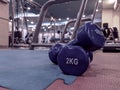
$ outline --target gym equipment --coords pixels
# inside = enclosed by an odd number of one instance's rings
[[[108,25],[108,23],[103,23],[103,33],[106,39],[107,38],[108,38],[110,34],[110,29]]]
[[[43,19],[44,19],[45,15],[46,14],[49,7],[55,4],[58,4],[72,1],[79,1],[77,0],[48,0],[41,8],[40,14],[38,22],[36,26],[36,30],[35,30],[32,42],[30,46],[30,50],[33,50],[35,46],[38,46],[37,41],[38,41],[38,37],[42,23]]]
[[[76,21],[74,25],[74,31],[72,37],[73,40],[76,36],[76,33],[81,23],[82,16],[85,10],[88,0],[83,0],[78,13],[77,16]]]
[[[70,45],[75,46],[80,46],[79,43],[80,42],[76,39],[73,40],[66,45]],[[92,62],[93,58],[93,52],[91,51],[86,51],[87,54],[90,62]]]
[[[99,49],[103,47],[105,42],[105,40],[102,30],[95,24],[89,22],[89,23],[84,24],[86,25],[81,26],[77,33],[77,38],[76,36],[78,43],[77,41],[78,45],[79,45],[85,49],[86,50],[90,51],[94,51]]]
[[[105,43],[104,47],[103,48],[103,52],[120,52],[120,43]]]
[[[5,4],[9,3],[9,0],[0,0],[1,3]]]
[[[69,21],[68,22],[65,26],[63,32],[61,36],[60,42],[63,43],[65,42],[64,39],[65,34],[67,31],[68,26],[72,23],[74,23],[78,20],[74,19]],[[82,18],[81,21],[83,22],[87,21],[91,21],[91,18],[89,17],[85,17],[87,18]]]
[[[63,45],[58,43],[59,44],[56,44],[50,48],[49,53],[48,52],[50,60],[55,64],[57,64],[57,58],[58,54],[60,51],[64,46]]]
[[[58,53],[62,50],[65,45],[61,44],[62,43],[58,43],[54,45],[50,48],[50,49],[48,53],[50,60],[55,64],[57,64],[57,59]],[[87,54],[90,62],[93,60],[93,53],[89,51],[86,51]]]
[[[79,46],[72,46],[68,45],[64,47],[63,48],[59,53],[57,58],[58,64],[60,68],[63,72],[65,74],[79,76],[83,74],[87,69],[89,65],[89,62],[88,57],[85,50],[81,47]]]
[[[76,38],[74,39],[69,42],[68,43],[67,45],[80,46],[79,43],[79,42]]]
[[[75,39],[68,43],[68,45],[75,45],[83,47],[85,50],[90,51],[94,51],[99,49],[103,47],[105,42],[105,40],[102,30],[96,25],[92,23],[86,23],[85,25],[81,26],[77,33],[77,37]]]
[[[115,42],[117,41],[115,40],[119,40],[118,30],[117,27],[113,27],[113,33],[112,31]]]
[[[113,27],[113,29],[110,34],[109,37],[106,38],[106,42],[103,48],[103,52],[120,52],[120,43],[117,29],[116,27]],[[110,36],[112,36],[112,40],[109,39]]]
[[[98,9],[99,5],[99,0],[97,0],[95,4],[94,10],[92,16],[92,24],[94,22],[96,14],[96,10]]]

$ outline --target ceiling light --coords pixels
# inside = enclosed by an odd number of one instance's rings
[[[19,31],[22,31],[22,28],[19,28]]]
[[[60,21],[61,21],[61,18],[57,19]]]
[[[31,2],[34,0],[29,0]]]
[[[52,28],[52,26],[49,26],[48,29]]]
[[[93,17],[93,14],[90,16]]]
[[[100,10],[96,9],[96,13],[97,12]]]
[[[67,17],[66,19],[69,20],[71,18]]]
[[[31,24],[34,24],[33,20],[32,22],[31,20]]]
[[[19,17],[21,18],[19,19],[23,21],[23,17]]]
[[[45,29],[45,27],[41,27],[44,29]]]
[[[85,15],[82,16],[83,18],[87,16]]]
[[[28,7],[26,8],[29,10],[32,8]]]
[[[99,0],[99,3],[102,3],[102,0]]]
[[[50,20],[53,21],[54,19],[52,16]]]
[[[115,3],[116,0],[108,0],[109,4],[111,4]]]

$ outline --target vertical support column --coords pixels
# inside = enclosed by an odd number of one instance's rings
[[[118,31],[119,35],[119,41],[120,39],[120,4],[119,6],[119,11],[118,9],[119,13],[119,33]]]
[[[9,29],[9,4],[7,3],[1,3],[0,1],[0,12],[1,10],[0,15],[0,47],[8,47],[8,43]]]
[[[11,40],[12,38],[11,47],[15,46],[14,45],[14,30],[15,26],[14,17],[15,6],[13,5],[15,4],[14,0],[11,0],[12,6],[11,4],[12,8],[12,31],[11,31],[12,33]]]

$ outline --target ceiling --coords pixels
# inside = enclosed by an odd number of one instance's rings
[[[120,1],[120,0],[107,0],[103,0],[103,9],[114,9],[114,2],[116,1],[119,5]]]
[[[61,4],[54,5],[49,8],[48,13],[47,15],[50,16],[52,16],[56,18],[63,18],[63,19],[68,17],[71,18],[76,18],[79,8],[81,4],[81,1],[83,0],[77,0],[79,1],[74,1]],[[88,1],[85,12],[84,14],[87,15],[91,15],[93,12],[96,1],[97,0],[91,0],[93,1],[89,0]],[[36,2],[40,4],[41,5],[42,5],[47,1],[49,0],[33,0]],[[33,8],[29,11],[37,14],[39,13],[39,10],[37,10]]]
[[[60,19],[65,19],[69,17],[70,18],[76,18],[77,16],[78,10],[79,12],[79,8],[81,4],[81,1],[83,0],[79,0],[77,1],[73,1],[61,4],[54,5],[49,8],[48,10],[47,17],[51,17],[51,16],[57,19],[62,18]],[[113,8],[114,4],[108,4],[107,1],[109,0],[103,0],[103,3],[99,3],[99,7],[98,8],[99,10],[96,14],[96,19],[99,19],[100,21],[101,17],[102,9],[104,8],[109,9]],[[86,8],[84,14],[84,15],[88,16],[86,15],[92,15],[94,10],[95,4],[97,0],[88,0],[88,2],[86,6]],[[40,9],[38,9],[34,8],[29,5],[27,5],[27,7],[31,7],[30,11],[29,9],[28,12],[38,14],[40,13]],[[36,2],[40,5],[42,6],[46,1],[49,1],[47,0],[33,0]],[[32,21],[37,22],[38,18],[34,19],[36,18],[28,18],[33,20],[29,20]],[[20,0],[16,0],[14,1],[19,1],[20,3]],[[10,12],[11,14],[11,10],[10,8]],[[118,0],[119,1],[120,3],[120,0]]]
[[[68,17],[71,18],[76,18],[79,8],[81,4],[81,1],[83,0],[79,0],[77,1],[73,1],[61,4],[54,5],[49,8],[48,11],[47,16],[51,17],[52,16],[56,18],[60,18],[64,19]],[[88,2],[86,6],[86,9],[84,13],[86,16],[89,15],[91,15],[92,14],[94,10],[95,4],[97,0],[88,0]],[[110,9],[114,7],[114,4],[108,4],[108,0],[102,0],[103,2],[103,7],[101,2],[100,4],[99,2],[99,11],[101,14],[102,8],[108,8],[106,9],[110,8]],[[31,8],[28,12],[32,13],[39,14],[40,10],[41,9],[37,9],[32,7]],[[42,6],[44,3],[48,1],[49,0],[32,0],[34,1],[38,3],[38,4]],[[11,7],[10,9],[10,16],[11,14]],[[20,3],[20,0],[16,0],[14,1],[19,1]],[[30,7],[30,5],[26,5],[29,7]],[[120,2],[120,0],[117,1]],[[112,1],[114,0],[110,0]]]

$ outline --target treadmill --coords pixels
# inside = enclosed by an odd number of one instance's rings
[[[105,43],[105,44],[103,48],[103,52],[120,52],[120,42],[116,43]]]
[[[106,42],[103,48],[103,52],[120,52],[120,43],[118,33],[118,31],[116,27],[113,27],[112,32],[112,34],[108,35],[113,37],[113,40],[106,40]]]

